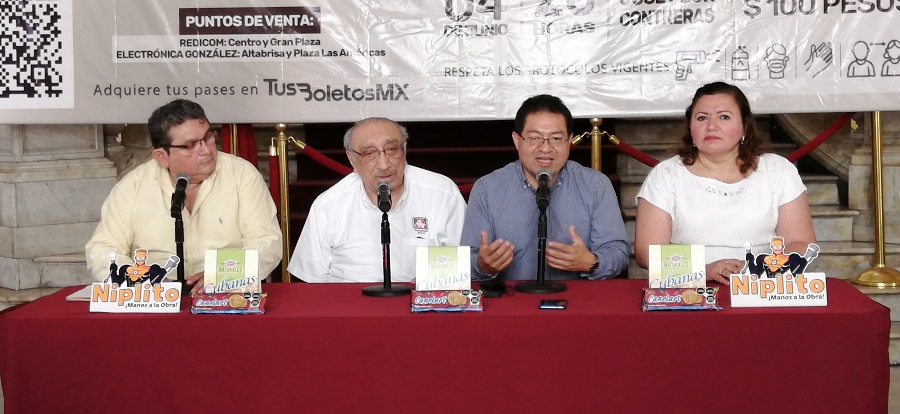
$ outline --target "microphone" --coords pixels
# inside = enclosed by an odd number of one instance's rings
[[[542,169],[537,172],[538,188],[536,194],[536,202],[540,210],[545,210],[548,206],[550,202],[549,189],[549,182],[551,175],[547,169]]]
[[[396,296],[400,295],[409,294],[411,290],[411,286],[391,286],[391,279],[390,240],[390,225],[387,212],[391,209],[391,184],[386,180],[380,180],[376,186],[377,192],[377,202],[378,208],[382,211],[381,230],[382,255],[383,273],[383,280],[381,286],[371,286],[363,288],[362,294],[367,296],[380,297]]]
[[[377,201],[378,207],[383,213],[387,213],[391,208],[392,203],[391,198],[391,187],[390,183],[386,180],[382,180],[377,184],[378,202]]]
[[[179,215],[184,206],[186,195],[186,188],[190,182],[190,178],[188,174],[184,173],[179,173],[176,178],[175,189],[172,197],[171,206],[171,213],[172,217]]]

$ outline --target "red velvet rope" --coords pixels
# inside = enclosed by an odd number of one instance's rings
[[[344,175],[350,174],[353,170],[345,165],[331,159],[312,147],[307,145],[304,150],[305,154],[320,164],[337,173]]]
[[[843,114],[816,137],[787,156],[787,159],[792,162],[796,161],[806,155],[832,136],[841,128],[849,122],[854,114],[853,112],[848,112]]]
[[[623,142],[619,141],[617,145],[617,149],[621,151],[635,159],[640,162],[650,167],[656,166],[660,162],[647,154]]]

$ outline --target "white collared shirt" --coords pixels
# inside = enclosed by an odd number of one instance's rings
[[[307,282],[319,283],[356,282],[382,282],[384,273],[381,234],[382,212],[366,196],[361,178],[353,172],[317,197],[313,203],[288,267],[290,273]],[[402,196],[388,213],[390,225],[390,256],[392,281],[406,282],[415,278],[415,246],[455,246],[459,244],[466,206],[458,186],[445,176],[416,167],[407,165],[404,172],[404,190]]]

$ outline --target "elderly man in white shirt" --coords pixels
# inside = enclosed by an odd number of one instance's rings
[[[380,227],[382,212],[378,207],[378,182],[387,181],[391,189],[391,207],[387,214],[390,222],[390,258],[392,281],[411,281],[415,276],[415,251],[417,246],[454,246],[459,244],[466,206],[457,185],[445,176],[406,164],[406,147],[408,136],[406,129],[394,121],[384,118],[368,118],[355,123],[344,136],[344,147],[354,171],[318,197],[313,203],[288,267],[289,272],[304,281],[318,283],[357,282],[383,282],[382,244]]]

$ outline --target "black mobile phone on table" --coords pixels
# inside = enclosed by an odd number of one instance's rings
[[[545,299],[540,301],[539,305],[539,309],[556,310],[563,310],[567,308],[568,301],[561,299]]]

